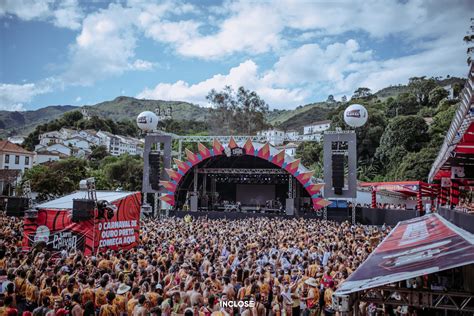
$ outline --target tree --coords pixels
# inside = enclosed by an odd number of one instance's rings
[[[255,133],[260,130],[267,128],[265,121],[265,116],[268,111],[268,104],[262,99],[258,95],[255,91],[248,90],[240,86],[236,92],[230,86],[226,86],[222,91],[218,92],[214,89],[210,91],[206,98],[213,107],[211,114],[211,122],[214,132],[230,134],[239,133],[246,133],[250,135]]]
[[[390,97],[387,101],[387,113],[386,111],[388,117],[394,117],[400,115],[412,115],[418,112],[420,108],[414,95],[410,93],[401,93],[394,99]]]
[[[347,101],[347,97],[346,95],[342,96],[341,101],[341,102],[346,103]]]
[[[354,93],[352,97],[352,99],[362,99],[371,97],[372,95],[371,89],[370,89],[366,87],[359,87],[358,89],[354,91]]]
[[[329,95],[326,101],[328,103],[334,103],[336,102],[334,97],[333,95]]]
[[[83,116],[81,112],[76,110],[76,111],[67,112],[62,115],[62,120],[65,126],[69,126],[71,127],[76,125],[79,121],[83,119]]]
[[[436,87],[429,92],[429,104],[431,107],[435,107],[438,106],[439,102],[444,99],[448,97],[449,93],[444,88],[440,87]]]
[[[323,156],[323,147],[321,144],[313,142],[303,142],[297,147],[295,157],[301,159],[301,163],[306,167],[313,169],[315,169],[318,164],[322,166],[323,160],[322,162]]]
[[[467,56],[468,54],[467,62],[469,66],[472,60],[472,55],[474,52],[474,44],[473,46],[474,40],[474,18],[471,18],[471,24],[469,33],[463,38],[464,42],[470,46],[467,49]]]
[[[428,105],[429,99],[429,93],[437,86],[436,82],[433,78],[427,79],[425,75],[421,77],[413,77],[409,78],[408,87],[410,91],[416,98],[417,102],[420,106],[424,106]]]
[[[385,166],[394,161],[392,160],[397,157],[404,154],[404,152],[415,152],[420,150],[427,142],[429,140],[428,127],[423,118],[416,116],[398,116],[390,121],[380,140],[380,145],[376,152],[376,156]]]
[[[141,190],[143,173],[143,161],[140,157],[136,156],[132,156],[125,154],[120,156],[114,161],[110,163],[105,163],[103,166],[105,175],[107,182],[111,184],[115,188],[122,188],[123,190],[136,191]]]
[[[430,170],[433,163],[437,156],[439,149],[435,147],[428,146],[422,149],[418,152],[412,152],[403,157],[402,162],[398,166],[393,175],[393,180],[417,180],[426,181]]]
[[[92,149],[92,151],[89,157],[91,160],[95,160],[96,161],[101,160],[110,154],[108,153],[107,148],[107,147],[103,145],[99,145],[101,146],[94,146],[90,149]]]
[[[87,162],[84,160],[76,158],[68,158],[68,159],[52,162],[46,165],[37,165],[26,171],[22,181],[30,180],[30,183],[32,191],[38,192],[38,200],[44,200],[64,195],[72,192],[78,189],[80,180],[87,178]]]

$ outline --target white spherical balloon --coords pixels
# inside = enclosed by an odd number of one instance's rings
[[[137,118],[137,124],[140,129],[145,132],[147,132],[155,130],[157,126],[158,122],[158,116],[154,113],[150,111],[145,111],[141,113],[140,113]]]
[[[352,127],[360,127],[364,125],[367,121],[368,119],[368,113],[365,107],[359,104],[353,104],[346,108],[344,112],[344,120],[346,124]]]

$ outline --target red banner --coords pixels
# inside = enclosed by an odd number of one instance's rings
[[[366,260],[338,289],[336,294],[346,294],[412,278],[419,276],[474,263],[474,236],[449,222],[437,214],[430,214],[425,216],[400,222],[394,229]]]
[[[37,218],[25,218],[24,227],[23,249],[28,250],[37,243],[42,241],[46,242],[47,248],[52,251],[57,251],[75,249],[82,251],[88,256],[99,251],[110,249],[128,249],[137,245],[139,237],[139,229],[140,207],[141,193],[133,193],[111,203],[118,207],[113,217],[109,220],[104,219],[88,220],[77,222],[72,222],[70,209],[61,210],[55,209],[39,209]]]

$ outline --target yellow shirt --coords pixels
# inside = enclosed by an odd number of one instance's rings
[[[126,298],[122,295],[116,295],[115,299],[114,300],[113,304],[116,308],[119,313],[125,313],[126,311]]]
[[[26,288],[27,285],[26,280],[20,277],[16,277],[15,280],[15,287],[16,291],[19,295],[24,297],[25,296]]]
[[[135,307],[138,303],[138,299],[134,298],[133,298],[129,300],[127,304],[127,309],[128,315],[132,315],[133,313],[133,311]]]
[[[104,289],[100,287],[101,288],[96,289],[95,294],[95,304],[98,308],[99,307],[106,304],[107,303],[106,298],[106,294],[107,294],[105,290]]]
[[[25,293],[25,297],[28,302],[36,303],[38,299],[38,289],[35,285],[28,282]]]

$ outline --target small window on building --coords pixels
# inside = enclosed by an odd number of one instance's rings
[[[5,154],[5,163],[9,163],[10,159],[10,155],[9,154]]]
[[[16,155],[15,158],[15,164],[19,164],[20,158],[20,156]]]
[[[9,169],[9,166],[4,166],[4,169]]]
[[[25,157],[25,165],[29,165],[29,157]]]

